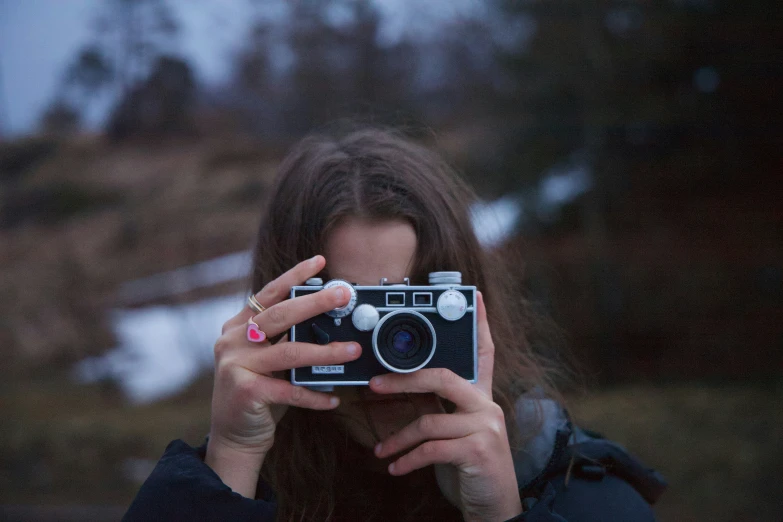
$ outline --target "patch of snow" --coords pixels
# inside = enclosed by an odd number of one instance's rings
[[[539,218],[545,221],[551,221],[563,206],[588,191],[592,185],[592,178],[589,166],[585,162],[577,161],[553,169],[540,181],[536,197],[536,211]]]
[[[212,259],[207,261],[142,278],[130,281],[121,286],[119,293],[119,299],[121,303],[128,304],[141,303],[162,297],[180,294],[194,289],[208,287],[223,283],[242,279],[249,276],[252,256],[248,250]]]
[[[106,379],[116,380],[131,401],[141,403],[153,401],[178,392],[190,383],[203,371],[212,367],[214,342],[220,335],[223,323],[238,312],[244,305],[245,294],[208,299],[178,306],[154,306],[137,309],[120,309],[112,312],[112,323],[120,344],[104,355],[85,359],[76,365],[75,374],[77,380],[88,383]]]
[[[470,210],[473,227],[479,241],[484,248],[492,248],[504,242],[516,231],[518,223],[521,217],[523,208],[522,203],[518,197],[506,196],[491,202],[476,202]]]

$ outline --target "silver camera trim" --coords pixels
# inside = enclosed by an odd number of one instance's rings
[[[426,317],[420,313],[410,309],[398,309],[383,316],[379,321],[373,331],[372,341],[373,351],[376,358],[385,368],[395,373],[410,373],[418,370],[427,365],[434,355],[437,345],[436,332],[430,321]],[[429,355],[425,361],[417,367],[410,369],[400,369],[393,366],[386,362],[380,354],[377,343],[378,333],[382,326],[389,318],[403,313],[416,316],[423,320],[426,325],[430,330],[432,337],[432,347]]]

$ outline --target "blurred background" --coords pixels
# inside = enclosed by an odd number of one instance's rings
[[[1,0],[0,5],[0,399],[0,518],[11,520],[117,520],[172,438],[199,445],[209,429],[212,346],[223,322],[241,307],[248,287],[249,250],[266,189],[286,149],[310,130],[344,118],[405,127],[417,139],[441,152],[474,186],[482,199],[471,211],[484,248],[522,249],[519,285],[540,312],[558,324],[590,390],[572,394],[570,409],[578,422],[622,443],[669,479],[671,486],[655,509],[662,521],[781,521],[783,498],[783,214],[782,15],[776,0],[571,0],[384,0],[221,0]]]

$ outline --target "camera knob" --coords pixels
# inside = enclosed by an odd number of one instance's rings
[[[338,319],[350,315],[356,305],[357,297],[356,291],[352,285],[346,281],[337,279],[328,282],[324,285],[323,289],[333,288],[337,286],[343,286],[349,293],[350,297],[349,302],[345,305],[326,312],[328,316]]]
[[[322,279],[317,277],[312,277],[314,278],[309,278],[305,283],[305,285],[310,286],[321,286],[323,285],[323,281]]]
[[[462,318],[465,314],[467,310],[467,300],[463,294],[454,290],[448,290],[442,293],[438,299],[436,307],[440,316],[449,321],[456,321]]]
[[[352,316],[352,322],[357,329],[361,331],[370,331],[374,329],[379,320],[379,312],[375,307],[369,304],[361,304],[354,309]]]
[[[462,281],[461,278],[461,272],[457,271],[442,271],[438,272],[433,272],[429,273],[429,285],[460,285]]]

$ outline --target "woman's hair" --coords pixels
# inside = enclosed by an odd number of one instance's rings
[[[306,138],[293,148],[281,164],[264,210],[254,252],[252,288],[254,292],[304,259],[323,253],[330,233],[349,217],[373,221],[400,220],[410,223],[417,234],[417,246],[410,279],[412,284],[427,284],[429,271],[461,271],[463,284],[475,285],[482,291],[495,347],[493,399],[503,408],[511,440],[520,443],[539,429],[532,424],[527,433],[520,433],[515,418],[514,403],[521,393],[535,389],[555,399],[562,399],[552,383],[558,368],[533,352],[528,335],[537,324],[510,271],[522,268],[481,247],[472,228],[470,209],[476,195],[437,154],[401,136],[398,132],[367,127],[339,135],[314,135]],[[346,435],[325,413],[291,407],[276,428],[275,443],[265,461],[262,476],[277,493],[279,520],[327,519],[334,514],[335,505],[346,495],[339,459],[345,459]]]

